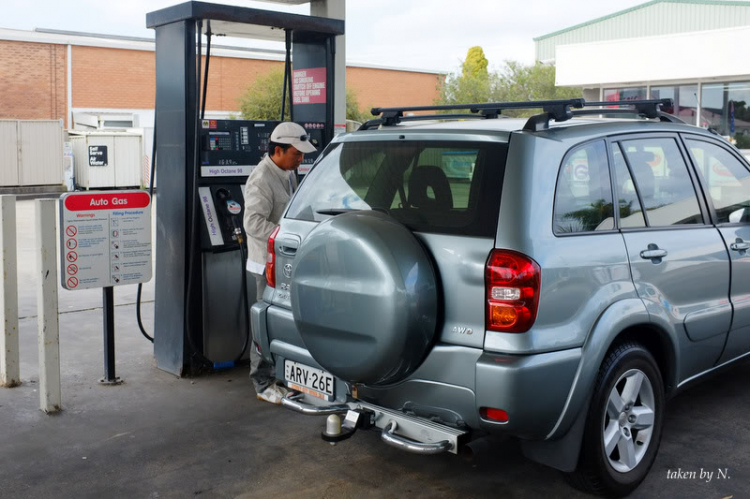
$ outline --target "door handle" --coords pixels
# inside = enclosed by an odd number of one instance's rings
[[[660,263],[661,259],[667,256],[669,254],[666,250],[658,248],[657,244],[649,244],[647,250],[640,251],[640,258],[645,259],[651,260],[655,263]]]
[[[649,259],[662,258],[668,255],[668,251],[661,249],[654,250],[645,250],[640,253],[641,258],[645,259]]]
[[[744,242],[740,240],[737,241],[739,242],[732,243],[730,246],[731,249],[735,251],[745,251],[749,249],[750,249],[750,243]]]
[[[297,248],[295,247],[288,246],[284,245],[280,245],[279,248],[279,252],[287,256],[293,256],[297,253]]]

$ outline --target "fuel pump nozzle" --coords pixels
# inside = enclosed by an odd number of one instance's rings
[[[232,225],[234,234],[238,243],[242,245],[243,241],[242,232],[242,226],[239,220],[239,216],[242,209],[241,205],[232,199],[230,192],[226,188],[221,188],[216,191],[216,197],[219,202],[218,204],[219,208],[229,219]]]

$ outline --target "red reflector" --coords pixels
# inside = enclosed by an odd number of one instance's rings
[[[503,423],[508,422],[509,418],[507,412],[501,409],[482,407],[480,410],[480,415],[482,419],[484,419]]]
[[[269,237],[267,247],[266,271],[266,275],[267,285],[271,287],[275,288],[275,252],[274,248],[275,238],[280,230],[280,226],[276,226]]]

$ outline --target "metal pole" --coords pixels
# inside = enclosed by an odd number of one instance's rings
[[[59,347],[58,297],[57,293],[58,281],[56,253],[56,199],[35,200],[36,216],[36,237],[38,245],[37,262],[37,270],[39,279],[37,297],[38,328],[39,382],[40,409],[47,413],[61,411],[61,381]]]
[[[114,300],[113,287],[103,287],[103,323],[104,357],[104,378],[100,379],[100,383],[114,385],[122,383],[121,379],[115,375],[115,334],[114,311]]]
[[[346,131],[346,35],[335,36],[333,43],[334,62],[333,73],[333,113],[332,117],[333,125],[333,136]],[[344,20],[346,16],[346,0],[313,0],[310,4],[310,15]],[[332,85],[329,81],[326,85]]]
[[[284,77],[282,97],[282,107],[280,121],[284,121],[286,108],[287,92],[288,89],[290,96],[292,92],[292,88],[290,82],[290,75],[291,57],[290,53],[291,49],[291,32],[288,28],[285,32],[285,43],[286,51],[284,69]],[[291,98],[290,100],[290,110],[291,108]]]
[[[21,384],[20,372],[18,322],[17,265],[16,214],[16,196],[0,196],[0,251],[3,257],[0,269],[2,280],[0,287],[0,386],[13,387]]]

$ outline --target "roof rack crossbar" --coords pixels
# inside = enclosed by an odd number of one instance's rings
[[[618,105],[623,106],[633,106],[640,116],[641,115],[651,119],[655,119],[659,117],[660,107],[672,107],[674,103],[673,99],[669,98],[663,99],[632,100],[618,101],[608,101],[586,102],[585,107],[597,107],[599,106],[606,107]]]
[[[444,111],[468,109],[473,113],[481,114],[486,118],[497,118],[506,109],[528,109],[541,108],[550,113],[559,121],[570,118],[570,107],[581,108],[586,104],[583,98],[576,99],[532,101],[458,104],[450,105],[418,106],[381,108],[372,108],[371,113],[375,116],[381,115],[385,125],[394,125],[400,122],[404,117],[404,112],[437,111]],[[445,116],[453,116],[449,114]]]
[[[483,114],[429,114],[427,115],[399,116],[398,121],[394,123],[387,118],[379,118],[367,121],[358,128],[358,131],[371,129],[379,127],[381,125],[388,126],[404,121],[440,120],[443,119],[484,119],[488,117]]]
[[[636,114],[644,117],[651,118],[651,116],[641,112],[637,109],[630,109],[616,108],[614,109],[586,109],[573,111],[574,116],[600,115],[605,114],[609,115],[614,114]],[[685,123],[684,121],[677,117],[670,114],[659,111],[656,117],[651,119],[657,118],[661,121],[675,123]]]
[[[384,112],[395,111],[399,111],[403,112],[410,111],[431,111],[450,110],[469,109],[473,112],[483,109],[510,109],[541,108],[546,106],[561,105],[567,105],[580,108],[584,106],[585,102],[583,98],[573,98],[575,99],[530,101],[508,102],[473,103],[446,105],[422,106],[374,108],[371,111],[373,115],[378,115]]]

